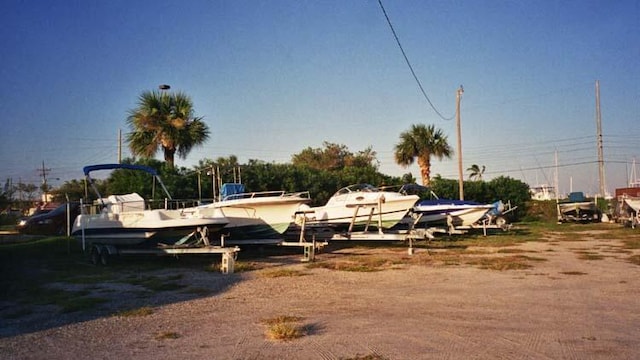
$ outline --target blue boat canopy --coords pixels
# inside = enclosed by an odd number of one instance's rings
[[[237,183],[224,183],[221,187],[220,194],[222,199],[224,199],[230,196],[240,194],[245,192],[245,188],[243,184]]]
[[[85,166],[83,169],[85,176],[88,176],[90,172],[94,171],[103,170],[124,169],[135,170],[139,170],[144,171],[156,177],[158,174],[156,170],[150,167],[142,165],[124,164],[100,164],[98,165],[93,165]]]

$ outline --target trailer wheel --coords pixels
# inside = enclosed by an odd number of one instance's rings
[[[95,245],[91,247],[89,256],[90,260],[93,265],[97,265],[100,263],[100,259],[101,255],[98,246]]]
[[[100,254],[99,258],[100,262],[101,265],[106,266],[109,264],[109,251],[105,248],[103,248],[103,250]]]

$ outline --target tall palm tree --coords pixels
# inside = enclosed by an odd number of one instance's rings
[[[482,177],[485,171],[485,167],[483,164],[481,167],[476,164],[472,164],[467,170],[470,174],[469,175],[469,179],[474,180],[482,180]]]
[[[126,137],[133,155],[152,158],[161,147],[165,162],[171,166],[174,165],[175,154],[184,159],[193,148],[202,144],[209,138],[209,130],[207,125],[203,122],[202,117],[195,117],[191,99],[182,92],[170,93],[155,91],[145,91],[139,96],[137,108],[130,110],[127,121],[131,131]]]
[[[453,154],[453,150],[447,142],[447,138],[440,129],[436,129],[433,125],[426,126],[421,124],[416,125],[414,124],[411,129],[400,134],[400,142],[395,145],[395,160],[397,164],[406,167],[414,163],[416,159],[420,169],[423,185],[428,186],[430,182],[431,157],[434,156],[440,160],[444,158],[450,158]]]

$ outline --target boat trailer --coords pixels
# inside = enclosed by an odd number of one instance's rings
[[[226,247],[224,244],[224,235],[221,235],[221,245],[212,245],[209,240],[207,227],[198,228],[172,245],[163,244],[159,244],[155,247],[144,248],[140,247],[122,247],[110,244],[106,244],[94,243],[90,244],[89,255],[90,261],[95,265],[100,265],[107,266],[113,256],[122,255],[145,255],[168,256],[190,255],[197,254],[222,254],[222,259],[220,269],[223,274],[233,273],[238,252],[240,251],[240,247]]]

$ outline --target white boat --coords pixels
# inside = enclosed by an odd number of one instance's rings
[[[442,225],[449,226],[471,226],[481,220],[488,212],[496,207],[496,204],[483,204],[470,201],[447,199],[430,199],[419,201],[413,208],[413,213],[420,216],[417,226],[421,227],[442,226]]]
[[[627,206],[635,212],[640,214],[640,198],[636,197],[624,197],[623,202],[624,200],[625,205]]]
[[[226,234],[224,243],[233,244],[265,244],[282,242],[283,234],[294,220],[296,211],[304,204],[308,203],[310,199],[308,192],[287,193],[283,191],[251,192],[244,192],[244,185],[235,183],[222,184],[221,191],[221,200],[209,204],[198,206],[197,211],[202,214],[214,214],[220,211],[230,223],[222,231]]]
[[[307,224],[331,225],[340,228],[352,227],[352,230],[368,225],[379,230],[392,228],[404,218],[419,198],[417,195],[409,195],[396,191],[392,191],[375,187],[369,184],[355,184],[340,189],[330,198],[324,206],[314,207],[305,210]]]
[[[558,221],[562,222],[565,221],[588,222],[600,221],[600,213],[594,201],[588,200],[582,192],[571,192],[566,200],[557,203]]]
[[[154,246],[161,244],[172,245],[198,230],[206,229],[210,232],[220,231],[229,221],[220,213],[201,214],[187,209],[170,208],[171,197],[155,170],[147,166],[124,164],[103,164],[87,166],[83,169],[88,183],[92,186],[98,198],[94,203],[83,207],[81,214],[74,221],[72,235],[85,245],[98,244],[121,246]],[[125,169],[143,171],[148,173],[157,181],[164,191],[165,197],[162,208],[152,209],[148,203],[137,193],[114,195],[103,198],[91,178],[89,173],[99,170],[112,170],[115,169]]]
[[[530,188],[531,199],[538,201],[547,201],[556,199],[556,191],[555,186],[548,185],[546,184],[535,186]]]

